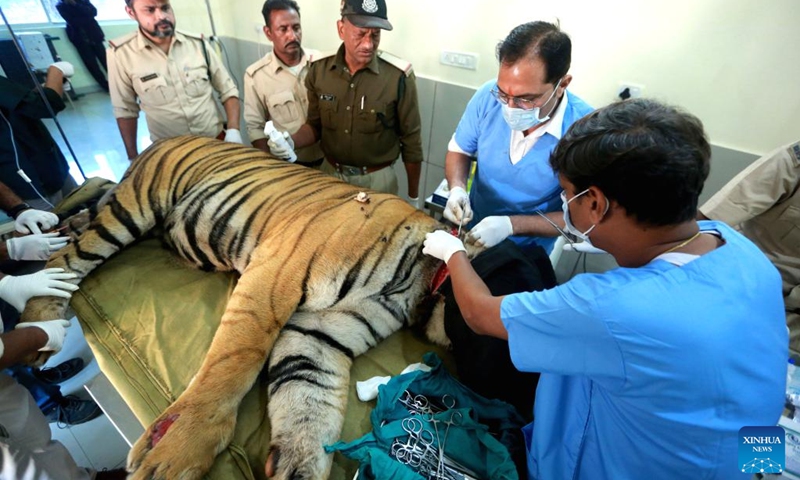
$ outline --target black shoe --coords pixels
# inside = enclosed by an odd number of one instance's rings
[[[120,469],[104,470],[96,472],[95,480],[125,480],[127,477],[127,471],[121,468]]]
[[[83,369],[84,365],[84,361],[80,358],[74,358],[61,363],[54,367],[40,370],[38,369],[33,369],[32,373],[34,377],[45,383],[52,384],[59,384],[73,377]]]
[[[86,422],[95,418],[102,414],[102,411],[96,403],[92,400],[84,400],[72,395],[67,395],[62,399],[60,404],[45,412],[43,412],[48,419],[50,423],[57,422],[59,427],[63,428],[69,425],[77,425]]]

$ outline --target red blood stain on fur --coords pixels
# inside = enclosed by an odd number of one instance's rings
[[[447,267],[446,263],[442,263],[442,264],[437,270],[435,274],[431,283],[431,292],[436,293],[441,286],[449,276],[449,271]],[[450,233],[454,236],[458,236],[458,231],[455,227],[452,228]]]
[[[174,414],[155,424],[153,428],[153,432],[151,436],[151,448],[155,447],[167,432],[174,422],[179,418],[179,414]]]

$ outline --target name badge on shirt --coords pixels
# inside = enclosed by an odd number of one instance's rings
[[[140,78],[141,82],[146,82],[150,80],[154,79],[158,77],[158,75],[157,73],[153,73]]]
[[[331,94],[321,94],[320,96],[320,100],[327,101],[331,101],[331,102],[335,100],[335,95]]]

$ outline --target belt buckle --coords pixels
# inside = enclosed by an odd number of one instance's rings
[[[362,168],[358,167],[349,166],[343,165],[341,165],[341,170],[344,175],[350,176],[354,176],[361,175],[362,173]]]

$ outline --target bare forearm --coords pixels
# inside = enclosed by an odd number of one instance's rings
[[[513,235],[522,236],[555,237],[559,235],[559,231],[549,222],[539,215],[527,215],[523,216],[510,216],[513,230]],[[552,212],[545,214],[549,220],[557,225],[563,230],[565,226],[562,212]]]
[[[302,148],[311,145],[318,140],[312,127],[308,124],[304,124],[299,130],[292,135],[292,139],[294,143],[296,149]]]
[[[0,360],[0,369],[4,369],[18,363],[29,354],[38,350],[46,345],[48,340],[47,334],[41,329],[36,327],[31,327],[9,331],[0,335],[4,345],[4,352]]]
[[[421,163],[408,163],[404,162],[404,166],[406,171],[408,182],[408,196],[411,198],[419,198],[419,182],[421,171]]]
[[[508,334],[502,322],[500,314],[500,307],[503,297],[493,296],[487,286],[474,270],[464,252],[457,252],[451,256],[447,265],[449,270],[454,294],[460,310],[468,326],[476,333],[503,339],[508,339]]]
[[[0,182],[0,209],[7,211],[16,206],[24,202],[18,195],[17,195],[8,187],[4,184]]]
[[[45,83],[45,87],[50,89],[56,92],[59,96],[63,95],[63,88],[64,78],[63,73],[58,67],[50,66],[47,71]]]
[[[223,102],[223,106],[225,110],[227,118],[227,128],[239,130],[240,128],[240,103],[238,97],[231,97]]]
[[[466,189],[470,166],[472,158],[464,154],[456,152],[448,151],[445,160],[445,176],[448,182],[449,188],[460,187]]]
[[[268,145],[268,140],[264,138],[260,139],[259,139],[252,141],[252,146],[265,152],[269,153],[270,151]]]
[[[131,160],[135,158],[138,154],[137,143],[137,135],[138,119],[134,118],[117,118],[117,123],[125,148],[128,159]]]

